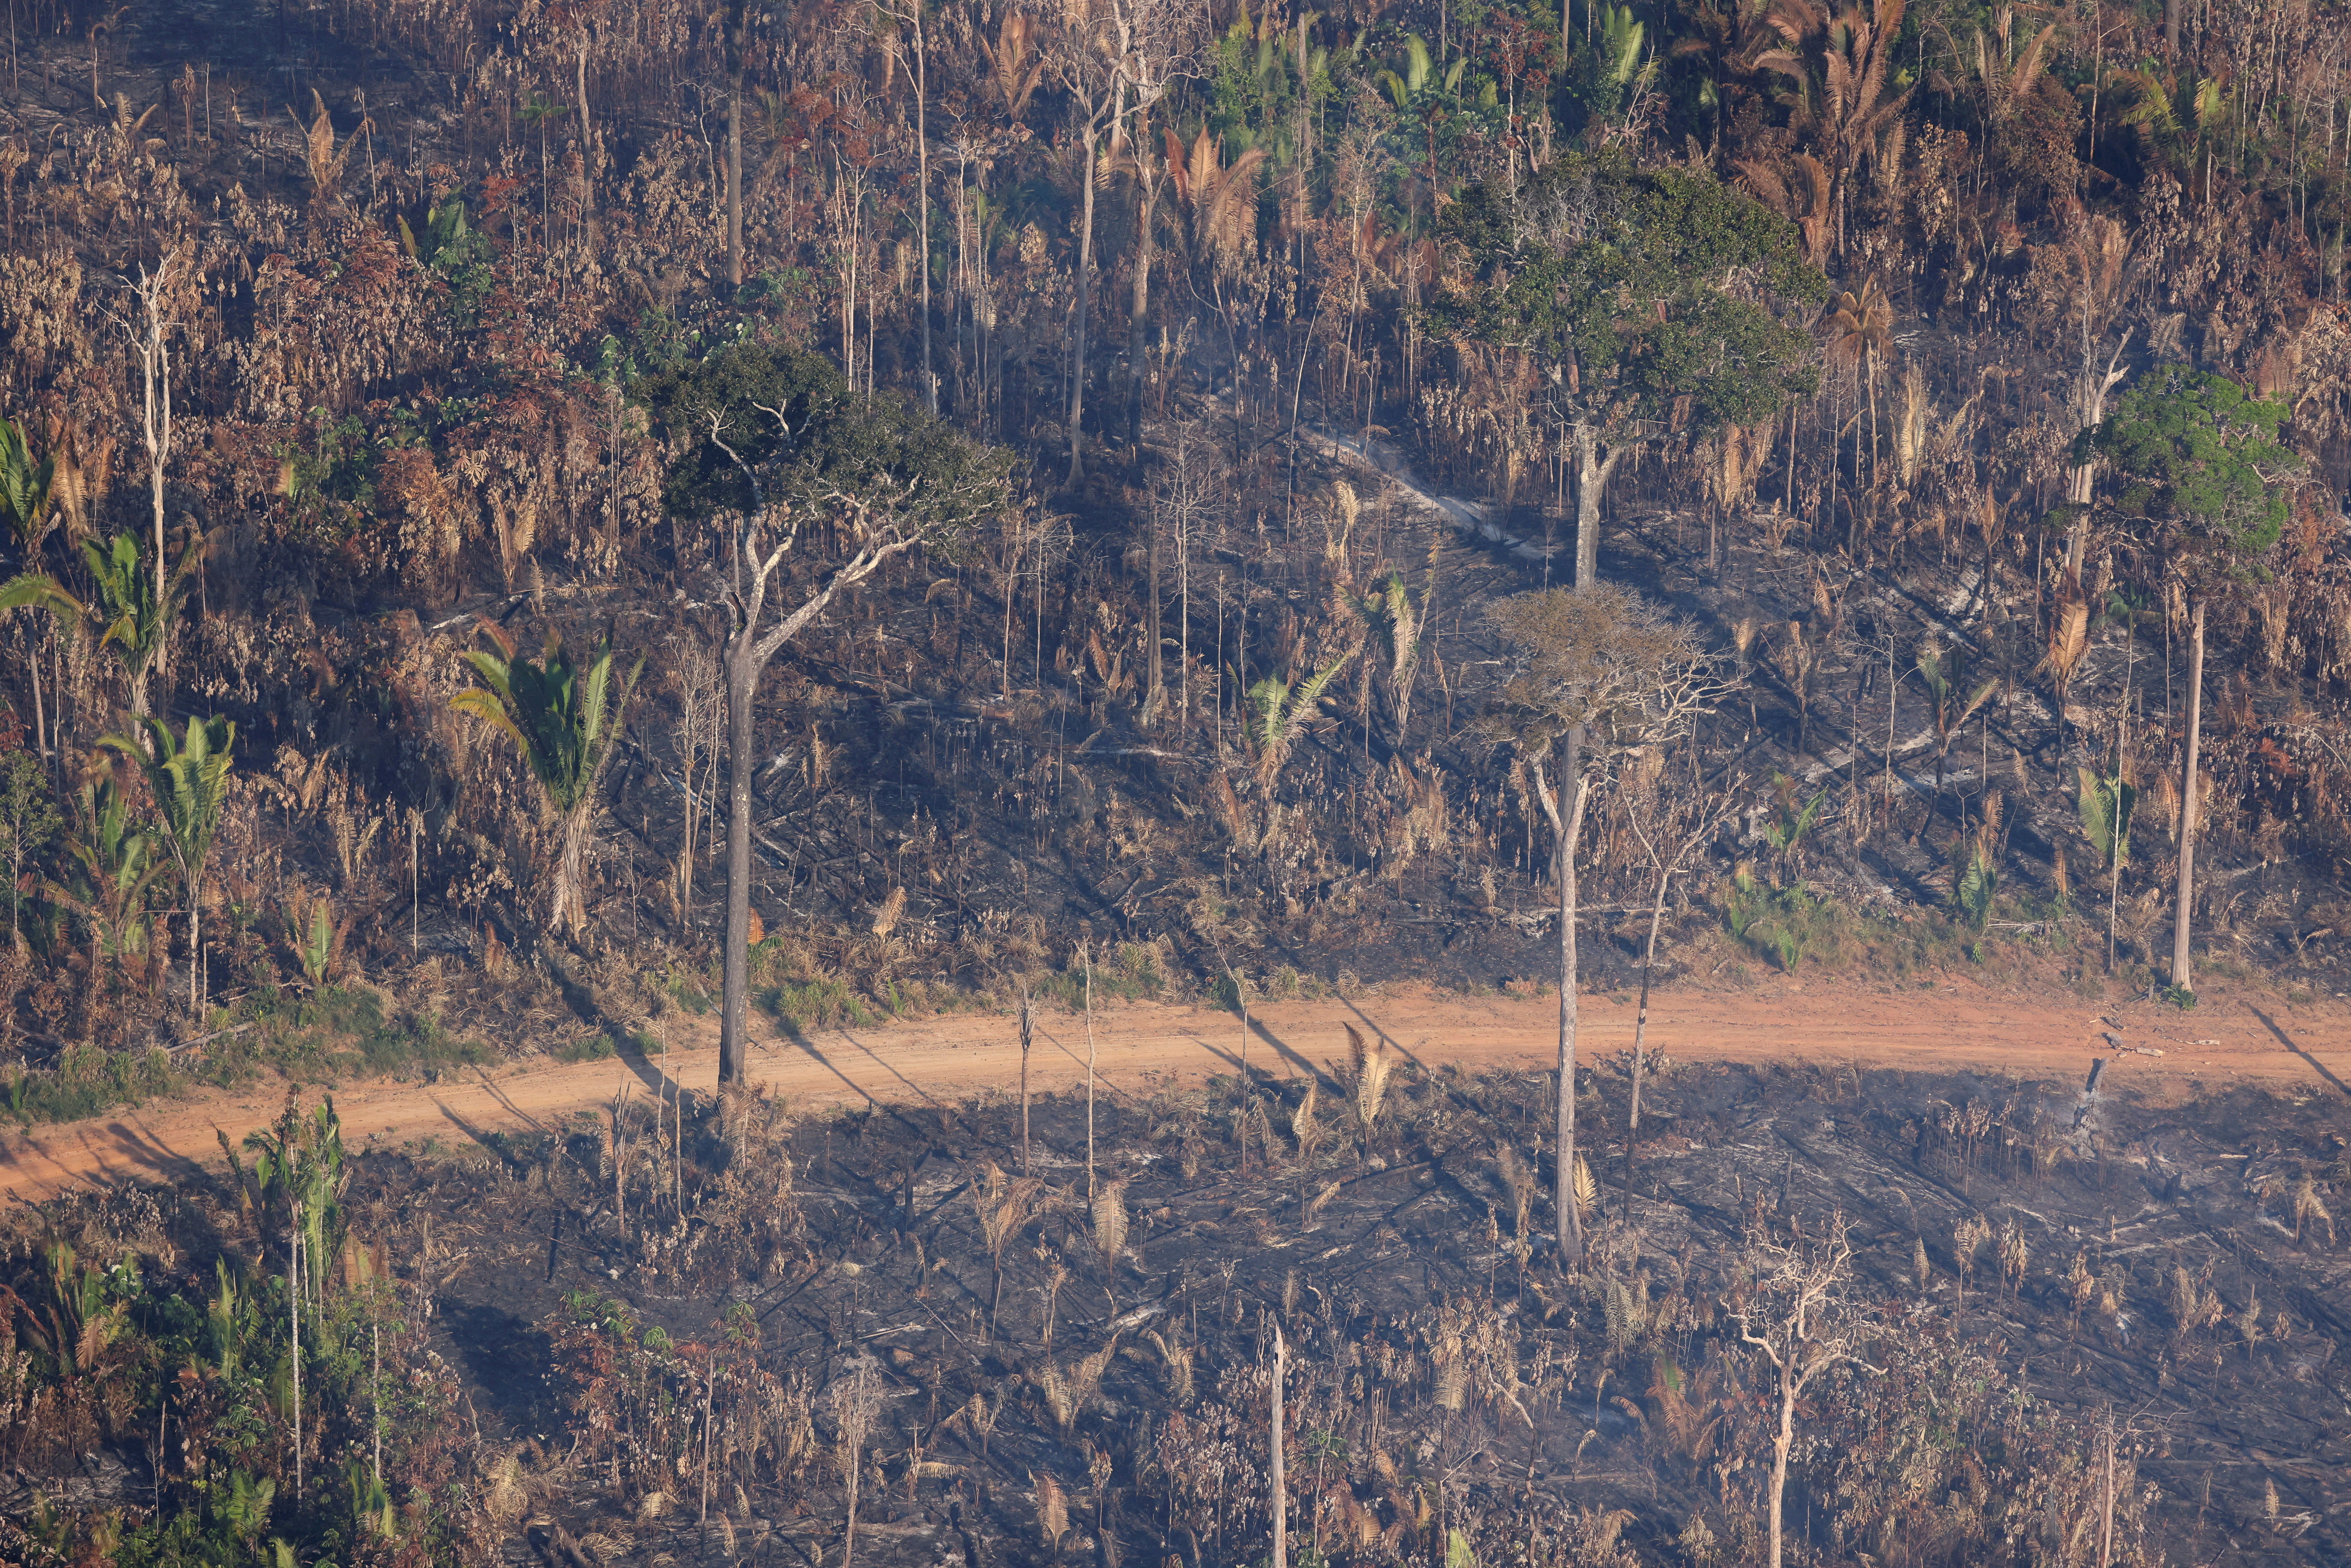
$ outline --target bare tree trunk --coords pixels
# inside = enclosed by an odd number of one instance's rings
[[[583,29],[576,56],[576,89],[580,106],[580,117],[582,168],[580,184],[581,214],[583,225],[592,217],[593,208],[592,179],[594,157],[594,137],[585,74],[588,50],[588,37]]]
[[[1087,363],[1086,346],[1092,274],[1093,267],[1094,171],[1099,133],[1094,120],[1087,120],[1083,135],[1083,186],[1081,246],[1077,281],[1075,318],[1072,337],[1072,369],[1069,408],[1070,465],[1067,484],[1073,488],[1082,476],[1081,447],[1084,391]]]
[[[1769,1568],[1783,1568],[1784,1495],[1790,1453],[1792,1446],[1792,1420],[1797,1391],[1792,1367],[1784,1364],[1780,1368],[1780,1405],[1779,1427],[1774,1436],[1769,1508]]]
[[[1672,872],[1671,867],[1661,867],[1645,951],[1635,1038],[1632,1083],[1627,1129],[1625,1172],[1624,1223],[1629,1228],[1644,1070],[1644,1044],[1656,939]]]
[[[739,289],[745,278],[743,234],[742,128],[741,103],[744,89],[744,72],[740,63],[741,40],[731,39],[728,51],[737,56],[731,76],[727,111],[727,147],[725,171],[729,284]]]
[[[301,1297],[300,1278],[300,1231],[299,1199],[294,1201],[294,1219],[289,1233],[289,1252],[287,1287],[289,1307],[292,1437],[296,1497],[298,1502],[303,1492],[303,1473],[299,1309]]]
[[[1144,707],[1145,717],[1153,721],[1160,719],[1165,704],[1161,525],[1155,507],[1151,518],[1147,554],[1148,612],[1145,628],[1147,683]],[[1131,427],[1139,431],[1140,383],[1137,380],[1132,409]]]
[[[2105,1441],[2103,1500],[2099,1559],[2099,1568],[2111,1568],[2114,1508],[2116,1498],[2116,1437],[2112,1412],[2110,1408],[2107,1413],[2103,1435]]]
[[[2091,341],[2084,341],[2080,374],[2078,413],[2081,431],[2085,434],[2102,423],[2106,396],[2124,375],[2118,364],[2132,334],[2126,329],[2103,374],[2095,370]],[[2095,462],[2085,461],[2068,468],[2067,502],[2076,508],[2071,523],[2065,557],[2065,571],[2077,584],[2082,571],[2095,470]]]
[[[1144,362],[1150,276],[1155,255],[1155,209],[1161,176],[1138,175],[1136,180],[1137,236],[1131,298],[1128,350],[1129,381],[1127,421],[1130,444],[1139,445],[1144,396]],[[1138,115],[1137,155],[1138,167],[1149,162],[1153,154],[1140,141],[1148,131],[1148,110]]]
[[[1578,465],[1574,588],[1580,591],[1597,580],[1597,556],[1601,524],[1600,508],[1605,488],[1625,449],[1620,445],[1610,452],[1604,461],[1599,455],[1599,433],[1589,422],[1579,420],[1573,426]]]
[[[584,894],[585,867],[594,813],[594,784],[591,780],[589,796],[563,817],[560,832],[560,848],[550,903],[549,927],[550,934],[559,932],[576,939],[585,927]]]
[[[723,963],[720,1082],[742,1082],[747,1062],[747,948],[750,920],[751,829],[753,807],[754,745],[754,699],[759,670],[749,628],[737,634],[722,655],[726,677],[728,727],[729,800],[726,847],[726,937]]]
[[[1024,1177],[1031,1175],[1030,1101],[1029,1083],[1029,1061],[1033,1040],[1032,1004],[1030,995],[1023,987],[1019,1020],[1021,1127],[1022,1169]]]
[[[1270,1479],[1272,1532],[1270,1568],[1287,1568],[1287,1500],[1285,1470],[1284,1398],[1283,1385],[1286,1370],[1286,1347],[1279,1322],[1274,1326],[1274,1356],[1270,1396]]]
[[[2179,52],[2181,0],[2165,0],[2164,20],[2165,50],[2168,57],[2176,57]]]
[[[1560,887],[1561,966],[1557,1074],[1554,1186],[1556,1237],[1565,1264],[1581,1265],[1584,1236],[1575,1196],[1575,1083],[1578,1013],[1578,967],[1575,939],[1578,889],[1573,852],[1588,795],[1580,778],[1580,735],[1570,734],[1562,784],[1573,791],[1564,814],[1556,795],[1543,779],[1540,763],[1535,766],[1535,781],[1539,798],[1554,828],[1558,843]]]
[[[2200,596],[2193,606],[2190,638],[2190,666],[2187,704],[2187,737],[2184,765],[2171,982],[2177,989],[2193,995],[2189,952],[2195,838],[2199,823],[2199,755],[2200,737],[2200,686],[2205,648],[2206,602]]]
[[[919,5],[913,16],[916,61],[916,122],[919,183],[918,207],[921,279],[921,348],[925,394],[928,412],[935,418],[938,412],[936,380],[933,372],[931,336],[930,184],[926,125],[927,77],[927,50]]]
[[[1086,1116],[1087,1152],[1087,1197],[1090,1206],[1095,1196],[1095,1105],[1096,1045],[1092,1021],[1091,946],[1090,941],[1081,947],[1084,974],[1084,1019],[1087,1040],[1087,1095]]]

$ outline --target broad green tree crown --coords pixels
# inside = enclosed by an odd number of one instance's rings
[[[2256,562],[2277,543],[2290,510],[2283,482],[2300,471],[2300,460],[2277,441],[2277,431],[2290,413],[2286,403],[2253,397],[2226,377],[2174,364],[2147,374],[2120,396],[2108,418],[2081,439],[2085,453],[2095,451],[2111,464],[2111,512],[2144,543],[2171,554],[2199,592],[2258,572]]]
[[[893,507],[916,525],[953,531],[1002,507],[1009,491],[1010,452],[977,444],[896,393],[859,394],[823,355],[794,347],[746,341],[638,379],[629,389],[679,454],[664,486],[664,502],[673,514],[699,519],[724,509],[747,513],[756,506],[750,481],[725,449],[730,447],[759,476],[770,504],[837,492],[876,498],[889,491]]]
[[[1826,300],[1826,278],[1804,261],[1795,226],[1705,172],[1682,169],[1642,170],[1620,151],[1573,152],[1553,161],[1513,193],[1494,181],[1471,187],[1442,214],[1441,228],[1468,267],[1434,307],[1438,324],[1472,337],[1520,349],[1545,363],[1555,402],[1584,417],[1650,419],[1700,429],[1762,421],[1818,385],[1811,339],[1787,314]]]

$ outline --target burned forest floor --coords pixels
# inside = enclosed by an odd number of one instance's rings
[[[1579,1083],[1587,1252],[1571,1266],[1552,1237],[1546,1074],[1430,1070],[1374,1046],[1324,1072],[1220,1077],[1200,1089],[1046,1096],[1024,1113],[1014,1096],[789,1118],[769,1101],[642,1097],[549,1132],[357,1157],[343,1208],[392,1281],[404,1326],[384,1343],[455,1379],[455,1438],[492,1476],[507,1562],[838,1563],[853,1488],[856,1561],[880,1564],[1244,1564],[1269,1552],[1270,1367],[1283,1344],[1290,1556],[1318,1563],[1716,1563],[1757,1561],[1775,1413],[1770,1370],[1741,1328],[1769,1333],[1776,1263],[1847,1243],[1813,1327],[1848,1334],[1853,1354],[1799,1401],[1786,1516],[1794,1562],[2074,1563],[2112,1498],[2116,1563],[2335,1562],[2351,1547],[2344,1253],[2322,1191],[2346,1178],[2351,1105],[2334,1087],[2167,1093],[1965,1073],[1660,1061],[1642,1086],[1642,1132],[1627,1184],[1628,1058],[1590,1065]],[[81,1194],[19,1216],[16,1230],[144,1260],[152,1289],[203,1293],[215,1264],[266,1249],[217,1184],[190,1179],[160,1198]],[[139,1503],[149,1457],[126,1442],[62,1475],[19,1474],[5,1510]]]

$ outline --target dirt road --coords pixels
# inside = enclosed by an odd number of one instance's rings
[[[1680,1061],[1771,1060],[2064,1078],[2084,1074],[2092,1056],[2110,1056],[2107,1084],[2184,1093],[2245,1082],[2351,1098],[2351,1022],[2339,1004],[2289,1009],[2216,998],[2189,1015],[2154,1005],[2098,1008],[2069,997],[2011,994],[1941,982],[1902,992],[1810,981],[1777,981],[1750,990],[1662,990],[1653,1000],[1648,1042]],[[707,1019],[672,1019],[669,1051],[658,1057],[478,1071],[434,1084],[377,1082],[350,1085],[335,1095],[349,1141],[381,1145],[551,1128],[609,1103],[623,1080],[637,1092],[669,1082],[705,1091],[716,1084],[715,1030]],[[1017,1031],[1002,1016],[962,1015],[785,1040],[758,1024],[752,1074],[799,1107],[858,1103],[941,1103],[1019,1083]],[[1297,1073],[1345,1057],[1345,1023],[1381,1036],[1427,1066],[1539,1069],[1555,1056],[1556,998],[1476,998],[1398,987],[1361,999],[1269,1004],[1259,1012],[1248,1047],[1251,1066]],[[0,1137],[0,1188],[34,1201],[78,1183],[164,1179],[220,1166],[216,1131],[235,1141],[275,1118],[283,1092],[256,1085]],[[1244,1049],[1238,1019],[1201,1007],[1134,1004],[1096,1011],[1098,1076],[1107,1093],[1135,1093],[1234,1071]],[[1083,1082],[1087,1037],[1080,1015],[1040,1014],[1029,1079],[1039,1092]],[[1581,1051],[1592,1061],[1629,1048],[1636,1010],[1631,1003],[1592,995],[1582,1003]],[[2116,1051],[2105,1034],[2162,1055]]]

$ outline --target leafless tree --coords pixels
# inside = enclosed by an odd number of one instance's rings
[[[1084,161],[1072,334],[1071,391],[1068,410],[1070,449],[1069,486],[1074,486],[1082,476],[1082,425],[1094,246],[1095,193],[1103,140],[1115,138],[1130,113],[1147,124],[1148,111],[1169,90],[1200,31],[1205,14],[1197,0],[1070,0],[1064,8],[1064,35],[1050,57],[1051,73],[1070,95]],[[1138,295],[1148,283],[1138,278]]]
[[[1642,977],[1636,1018],[1624,1175],[1624,1218],[1629,1226],[1645,1063],[1644,1047],[1658,934],[1672,879],[1683,872],[1694,855],[1719,831],[1740,795],[1743,780],[1732,779],[1710,795],[1700,792],[1677,831],[1668,835],[1662,821],[1653,828],[1644,821],[1638,802],[1627,798],[1625,816],[1655,873],[1654,895],[1642,962]]]
[[[848,1364],[844,1378],[829,1390],[828,1398],[836,1423],[846,1490],[842,1568],[850,1568],[853,1561],[854,1535],[862,1466],[862,1450],[879,1410],[878,1362],[869,1354],[862,1354]]]
[[[117,319],[128,337],[141,372],[141,434],[148,463],[152,519],[152,563],[158,603],[169,598],[167,580],[172,569],[166,556],[164,486],[173,441],[172,345],[181,331],[187,287],[192,278],[193,245],[183,239],[168,248],[152,267],[142,265],[127,283],[137,304],[135,319]]]
[[[1560,894],[1560,1013],[1554,1187],[1557,1239],[1566,1259],[1580,1264],[1584,1239],[1573,1192],[1575,1156],[1574,1091],[1578,979],[1575,941],[1578,896],[1575,850],[1590,795],[1631,751],[1672,740],[1731,687],[1721,660],[1708,651],[1696,628],[1630,590],[1593,582],[1575,591],[1555,589],[1519,594],[1494,606],[1489,618],[1512,653],[1513,672],[1484,725],[1489,739],[1513,747],[1555,836]],[[1548,769],[1555,750],[1564,754],[1559,786],[1554,789]]]
[[[1797,1232],[1783,1239],[1761,1232],[1750,1237],[1740,1268],[1746,1288],[1745,1303],[1734,1311],[1742,1338],[1772,1369],[1776,1416],[1768,1503],[1769,1565],[1781,1568],[1783,1559],[1783,1500],[1797,1406],[1806,1388],[1841,1365],[1867,1366],[1861,1354],[1861,1324],[1849,1295],[1852,1255],[1848,1222],[1841,1212],[1832,1215],[1816,1237]]]

